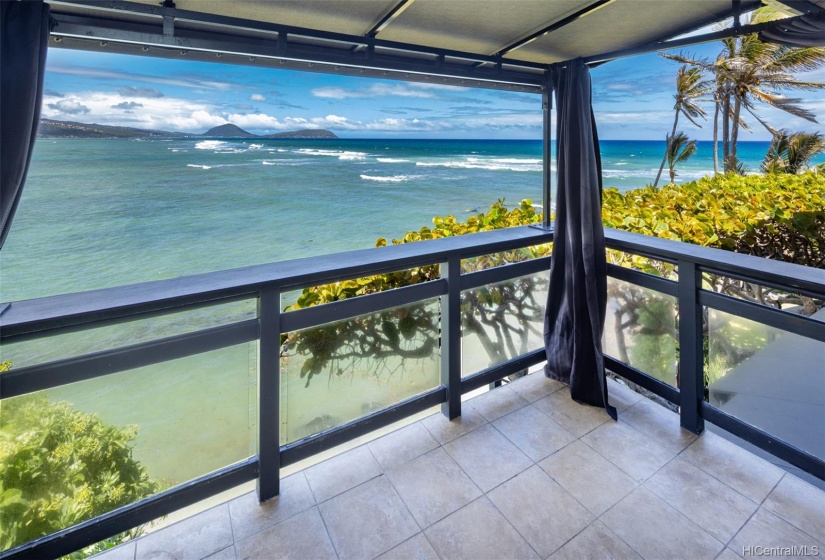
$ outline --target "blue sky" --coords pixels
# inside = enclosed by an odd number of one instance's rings
[[[541,135],[541,109],[538,95],[250,67],[56,49],[49,50],[42,117],[54,119],[199,133],[228,121],[257,134],[304,128],[327,128],[342,137],[379,138],[492,138],[539,139]],[[594,110],[602,139],[663,139],[672,127],[676,64],[653,54],[610,62],[592,70]],[[771,125],[792,130],[822,131],[823,124],[813,124],[765,107],[759,111]],[[802,97],[821,123],[825,120],[825,92],[788,92],[791,97]],[[706,123],[700,130],[682,119],[680,127],[692,138],[711,139],[712,123]],[[751,133],[742,133],[742,140],[770,140],[770,135],[756,122]],[[693,55],[714,57],[720,47],[711,44],[686,49]],[[807,80],[825,81],[825,67],[804,76]]]

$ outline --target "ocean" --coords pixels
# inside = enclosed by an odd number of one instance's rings
[[[371,247],[378,237],[393,238],[431,223],[433,216],[452,214],[461,219],[483,211],[501,197],[513,206],[526,197],[541,202],[541,142],[531,141],[441,140],[228,140],[192,139],[121,140],[41,139],[37,142],[27,184],[7,242],[0,254],[0,301],[8,302]],[[250,343],[47,390],[50,400],[71,402],[77,409],[98,414],[107,424],[139,426],[134,455],[156,479],[172,486],[255,454],[257,344]],[[281,385],[281,434],[282,444],[439,385],[439,362],[436,346],[431,356],[401,364],[397,374],[377,375],[366,359],[344,364],[345,375],[321,375],[310,384],[299,374],[303,358],[294,351],[283,359]],[[190,312],[2,346],[0,357],[18,367],[136,343],[254,316],[254,300],[199,312]],[[604,186],[626,190],[653,182],[664,148],[663,142],[603,141],[602,146]],[[697,155],[679,169],[678,181],[692,180],[712,172],[710,143],[700,143]],[[467,374],[489,365],[484,351],[475,339],[464,337],[464,369]],[[741,143],[740,156],[750,168],[757,169],[768,143]],[[540,336],[531,338],[529,348],[540,347]],[[438,312],[438,300],[429,303],[432,314]]]
[[[460,219],[484,210],[501,197],[512,206],[526,198],[541,203],[541,141],[437,140],[217,140],[213,139],[125,140],[40,139],[37,143],[24,193],[8,239],[0,254],[0,300],[5,302],[167,278],[374,246],[377,237],[393,238],[431,223],[433,216],[453,214]],[[604,186],[625,190],[652,183],[662,157],[663,141],[602,141]],[[693,180],[712,172],[711,143],[699,143],[698,153],[678,169],[677,182]],[[768,143],[742,142],[739,155],[749,168],[757,170]]]

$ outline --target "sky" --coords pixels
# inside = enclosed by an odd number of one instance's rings
[[[327,128],[343,138],[408,138],[541,139],[541,100],[540,95],[316,73],[69,50],[52,47],[48,54],[42,116],[52,119],[195,133],[229,122],[258,135],[305,128]],[[593,103],[601,139],[625,140],[662,139],[671,131],[677,64],[653,53],[614,61],[592,69]],[[758,113],[773,126],[794,131],[823,131],[824,124],[814,124],[764,106]],[[825,91],[813,92],[787,92],[788,97],[801,97],[805,106],[825,124]],[[707,121],[698,129],[682,118],[680,126],[691,138],[711,140],[713,124]],[[739,140],[770,140],[770,134],[750,117],[752,133],[742,132]],[[720,48],[718,43],[689,47],[683,52],[713,58]],[[798,77],[825,83],[825,67]],[[707,103],[706,110],[712,117],[713,107]]]

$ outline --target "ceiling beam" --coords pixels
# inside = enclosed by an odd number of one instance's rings
[[[375,23],[365,35],[365,37],[374,37],[391,23],[412,4],[414,0],[400,0],[382,17]]]
[[[522,47],[532,42],[542,36],[562,28],[594,12],[611,3],[616,0],[597,0],[570,15],[524,37],[498,50],[493,56],[500,57],[512,51]]]

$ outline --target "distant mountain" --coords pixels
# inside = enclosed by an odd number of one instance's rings
[[[155,130],[84,123],[46,119],[41,119],[38,136],[42,138],[174,138],[201,137],[234,138],[269,138],[292,139],[333,139],[337,137],[333,132],[321,129],[308,129],[278,133],[270,135],[256,135],[244,130],[233,124],[226,124],[215,127],[202,134],[194,134]]]
[[[233,124],[226,124],[214,127],[202,134],[202,136],[228,138],[255,137],[259,136],[249,132],[248,132]]]
[[[104,125],[45,119],[41,119],[37,136],[45,138],[141,138],[164,137],[182,137],[187,135],[174,132]]]

